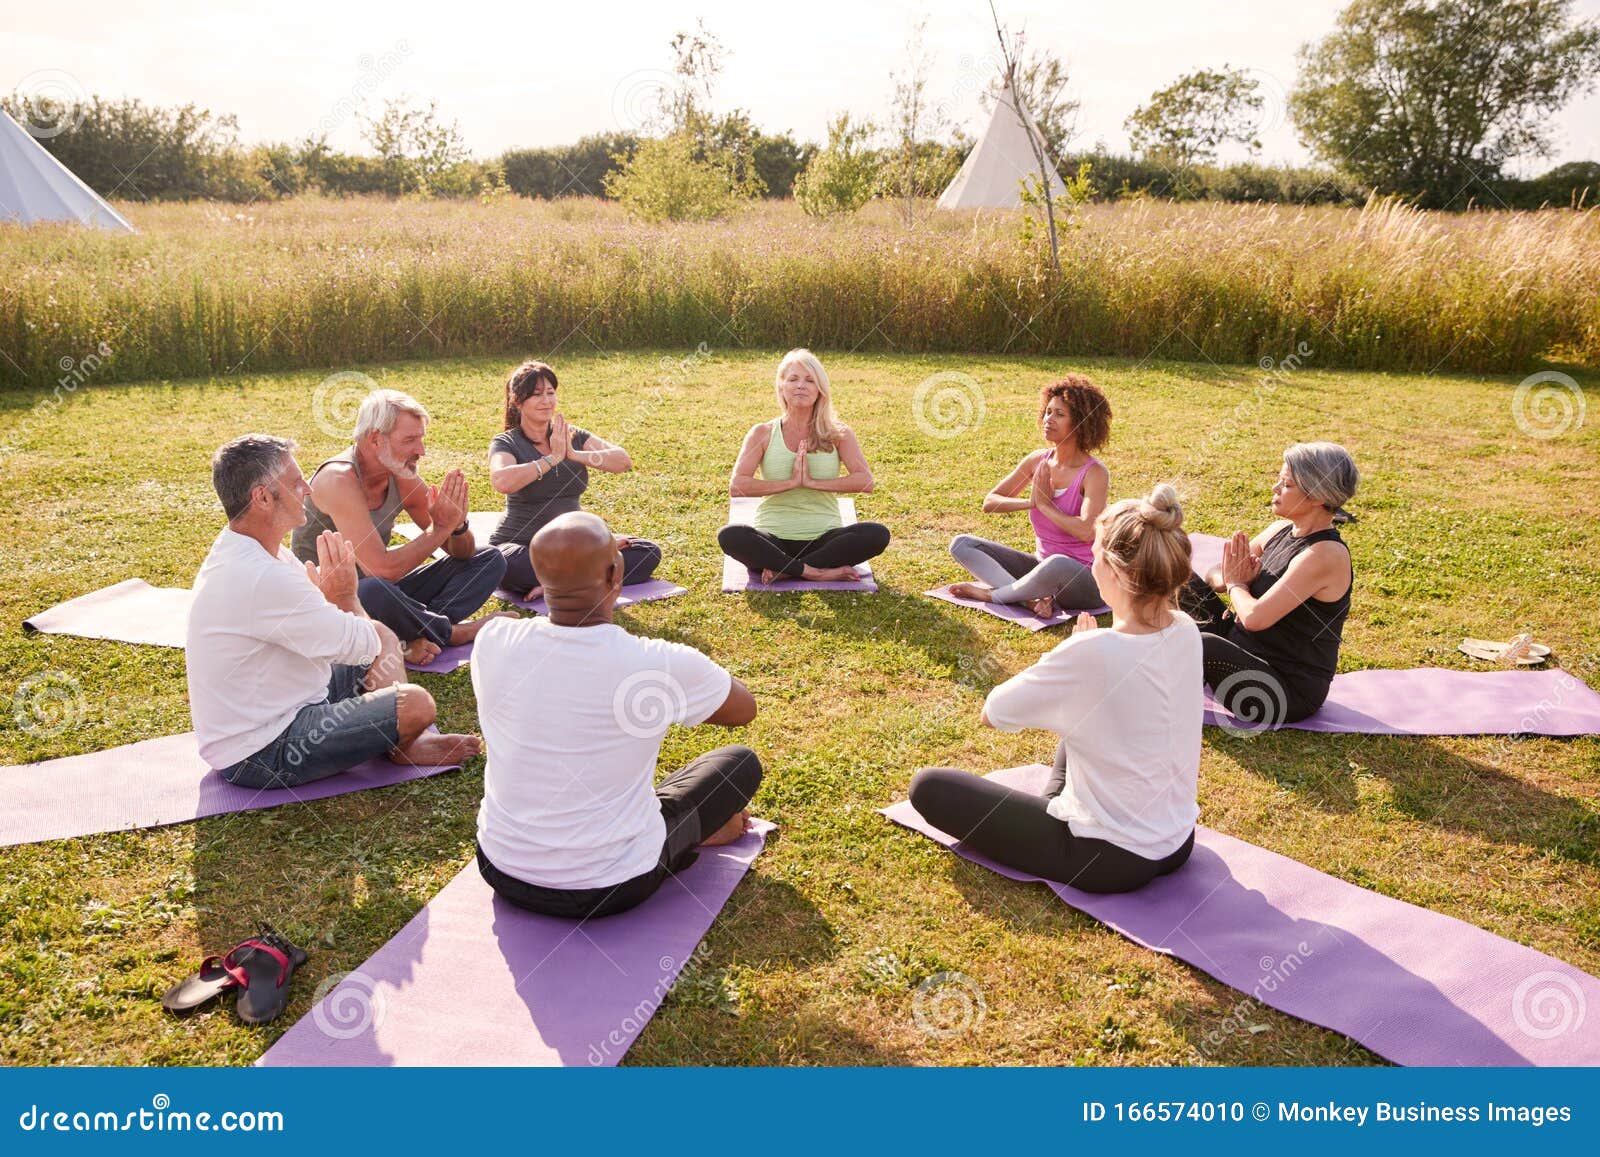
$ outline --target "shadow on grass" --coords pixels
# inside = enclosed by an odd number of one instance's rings
[[[1572,863],[1600,866],[1600,812],[1584,801],[1550,792],[1490,763],[1456,753],[1436,741],[1415,737],[1323,735],[1289,738],[1281,734],[1224,742],[1218,748],[1247,770],[1299,794],[1327,811],[1352,812],[1356,809],[1363,779],[1377,778],[1387,784],[1389,805],[1407,816],[1439,828],[1496,843],[1530,846]]]

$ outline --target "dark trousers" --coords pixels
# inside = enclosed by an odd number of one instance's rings
[[[1247,650],[1230,637],[1236,621],[1220,596],[1201,577],[1193,576],[1179,594],[1180,607],[1199,623],[1202,634],[1204,681],[1220,704],[1248,728],[1269,728],[1300,721],[1316,711],[1326,699],[1327,686],[1309,687],[1289,678],[1265,659]]]
[[[1068,823],[1048,813],[1047,804],[1062,791],[1065,781],[1064,756],[1058,748],[1056,764],[1043,797],[1019,791],[963,771],[943,768],[923,769],[913,777],[909,795],[915,809],[936,828],[961,840],[967,847],[1010,868],[1095,893],[1131,892],[1182,866],[1190,856],[1194,840],[1193,831],[1178,849],[1160,861],[1147,859],[1107,841],[1073,835]]]
[[[540,583],[532,565],[529,548],[526,544],[502,543],[497,548],[506,560],[505,574],[501,584],[504,589],[520,598]],[[650,581],[662,558],[662,550],[655,543],[641,539],[634,539],[621,551],[624,567],[623,584],[627,586]]]
[[[792,578],[802,578],[805,565],[821,568],[859,565],[883,553],[891,540],[887,526],[871,522],[859,522],[830,530],[812,540],[781,539],[748,525],[734,524],[725,526],[717,533],[722,552],[755,572],[771,570]]]
[[[499,550],[486,546],[465,559],[446,557],[434,560],[393,582],[369,576],[360,579],[357,597],[370,617],[390,627],[404,644],[423,636],[442,648],[449,645],[453,624],[465,620],[481,608],[499,586],[507,565]]]
[[[541,914],[574,919],[587,919],[620,913],[638,905],[655,892],[668,877],[689,867],[697,858],[696,848],[749,804],[761,782],[762,768],[758,757],[750,748],[732,744],[702,755],[669,776],[655,790],[666,826],[666,835],[658,864],[648,872],[607,888],[563,889],[535,886],[500,871],[478,848],[478,863],[481,875],[494,891],[513,905]]]

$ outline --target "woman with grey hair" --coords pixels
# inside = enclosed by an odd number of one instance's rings
[[[1247,727],[1271,727],[1302,720],[1322,706],[1335,673],[1342,631],[1350,606],[1353,573],[1349,551],[1334,524],[1335,516],[1356,492],[1359,474],[1350,453],[1337,443],[1299,443],[1288,448],[1270,502],[1277,519],[1252,540],[1240,531],[1224,544],[1222,562],[1203,577],[1194,577],[1181,594],[1181,606],[1202,625],[1204,678],[1218,702]]]

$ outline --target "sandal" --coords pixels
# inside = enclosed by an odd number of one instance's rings
[[[213,955],[204,959],[196,975],[186,977],[167,991],[162,998],[163,1007],[177,1014],[195,1011],[218,997],[226,990],[237,987],[243,988],[249,979],[243,970],[229,963],[228,957]]]
[[[288,1002],[287,986],[295,970],[306,962],[308,954],[290,942],[269,925],[263,924],[260,937],[244,942],[229,953],[222,963],[242,970],[245,975],[236,1003],[236,1011],[241,1021],[252,1025],[266,1023],[280,1016]]]
[[[1535,666],[1543,664],[1551,655],[1550,647],[1534,642],[1531,635],[1524,633],[1516,636],[1508,642],[1502,642],[1468,638],[1463,640],[1457,649],[1463,653],[1480,660],[1502,663],[1506,665]]]

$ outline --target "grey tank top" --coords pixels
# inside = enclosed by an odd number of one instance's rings
[[[290,545],[293,553],[303,561],[316,562],[316,541],[321,532],[338,530],[336,526],[314,503],[308,494],[304,503],[306,522],[292,532]],[[378,541],[387,548],[397,516],[403,508],[399,486],[392,474],[383,500],[378,508],[369,512]],[[312,480],[326,466],[334,462],[349,464],[355,472],[359,485],[362,480],[354,446],[321,463],[313,473]]]

